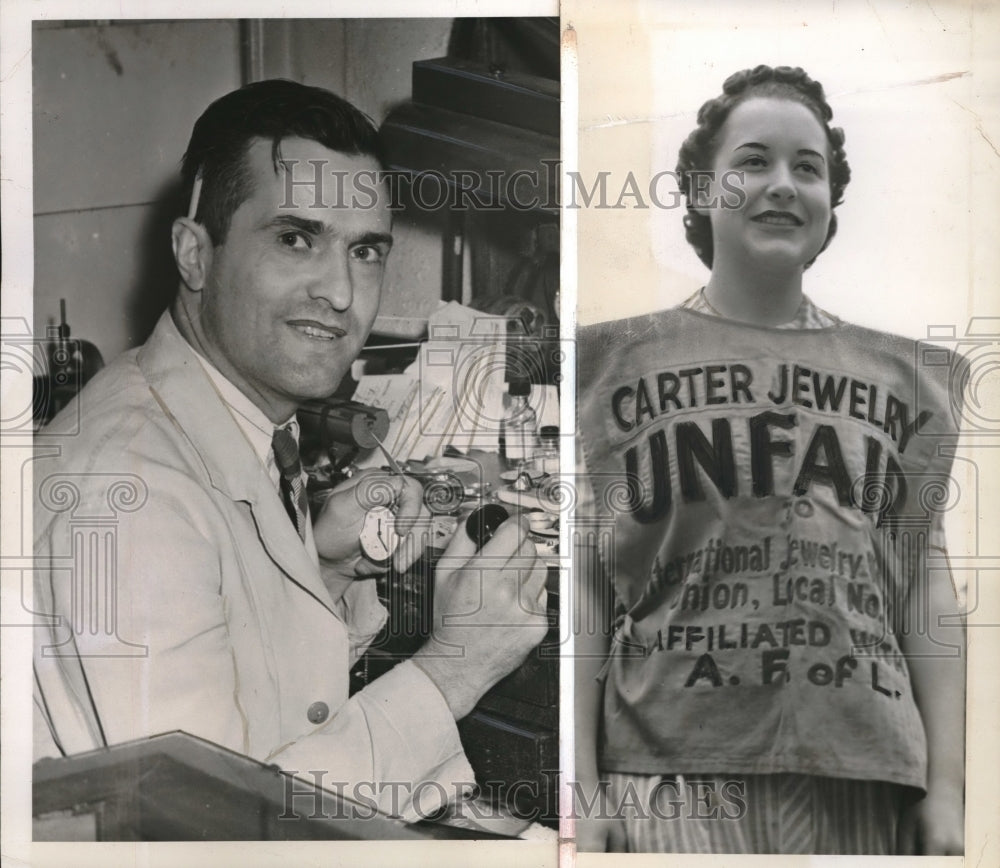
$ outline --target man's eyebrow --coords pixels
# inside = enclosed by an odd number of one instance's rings
[[[320,221],[308,219],[292,215],[280,214],[273,217],[264,224],[264,230],[279,229],[295,229],[311,235],[318,236],[332,231],[332,227]],[[382,244],[392,247],[393,237],[390,233],[374,232],[365,232],[350,240],[350,245],[367,245],[371,246]]]
[[[351,245],[361,245],[372,246],[380,244],[384,244],[391,247],[393,243],[393,237],[390,233],[370,232],[366,232],[351,241]]]
[[[312,235],[319,235],[326,231],[326,227],[323,222],[285,214],[280,214],[273,217],[265,223],[263,228],[268,229],[280,229],[285,228],[292,229],[296,229]]]

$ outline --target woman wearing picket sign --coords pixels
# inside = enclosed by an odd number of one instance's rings
[[[578,569],[583,605],[601,612],[601,596],[613,587],[616,618],[605,633],[579,627],[577,638],[577,790],[587,798],[605,781],[607,801],[577,802],[580,848],[686,852],[863,853],[962,853],[964,806],[964,638],[961,628],[938,617],[958,610],[944,555],[942,492],[947,488],[957,427],[948,376],[954,362],[943,349],[933,365],[920,360],[913,341],[846,323],[818,308],[803,293],[803,274],[835,236],[836,214],[851,173],[821,85],[798,68],[760,66],[731,75],[719,97],[706,103],[679,154],[678,178],[687,198],[686,236],[712,274],[705,287],[678,308],[582,328],[578,345],[580,440],[601,543],[602,570]],[[872,291],[902,291],[880,283],[891,275],[872,275]]]

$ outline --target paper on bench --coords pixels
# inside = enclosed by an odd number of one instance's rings
[[[390,418],[390,428],[384,444],[399,461],[439,456],[448,444],[464,452],[474,448],[494,452],[498,450],[505,387],[506,338],[507,318],[490,316],[450,301],[429,317],[428,339],[420,348],[417,359],[404,374],[362,376],[353,400],[385,408]],[[357,463],[363,467],[381,465],[381,454],[373,453]]]

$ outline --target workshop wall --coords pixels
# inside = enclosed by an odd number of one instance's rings
[[[238,20],[135,22],[36,22],[33,38],[34,270],[34,330],[38,336],[58,320],[59,298],[66,298],[73,336],[93,341],[107,360],[143,342],[177,287],[169,239],[170,223],[187,205],[179,201],[178,168],[193,122],[211,100],[240,85],[247,62]],[[380,123],[393,105],[409,96],[412,61],[446,54],[451,19],[385,20],[263,21],[257,29],[256,71],[263,77],[280,76],[330,88],[351,100]],[[431,222],[400,218],[396,223],[397,245],[389,262],[384,309],[397,314],[427,312],[440,294],[441,243]]]

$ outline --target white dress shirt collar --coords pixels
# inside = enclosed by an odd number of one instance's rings
[[[265,468],[276,490],[280,489],[280,473],[275,462],[272,447],[273,432],[276,427],[286,427],[299,443],[299,425],[294,415],[282,425],[276,425],[239,389],[230,381],[208,360],[192,346],[192,351],[210,379],[221,399]],[[306,521],[306,533],[305,546],[313,561],[318,565],[318,555],[310,521]]]

